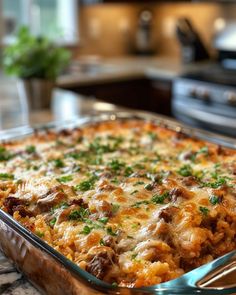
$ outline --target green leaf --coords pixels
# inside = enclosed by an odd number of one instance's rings
[[[187,164],[188,165],[184,165],[181,167],[180,168],[177,172],[179,173],[177,174],[181,174],[180,175],[185,177],[190,176],[193,174],[193,170],[191,166]]]
[[[200,206],[199,209],[202,214],[206,216],[208,215],[209,211],[210,210],[206,207]]]
[[[54,226],[57,220],[57,219],[55,216],[54,218],[50,220],[49,224],[52,228]]]
[[[55,167],[57,168],[61,168],[65,167],[65,166],[64,162],[60,159],[55,159],[54,162]]]
[[[165,200],[165,199],[169,197],[169,192],[166,192],[160,195],[157,194],[152,197],[151,201],[156,204],[163,204]]]
[[[56,179],[58,182],[63,183],[69,182],[73,180],[73,179],[72,175],[67,175],[63,176],[59,178]]]
[[[209,200],[212,205],[215,205],[220,203],[220,198],[217,196],[214,195],[210,196]]]
[[[76,190],[85,191],[92,190],[94,187],[94,185],[97,179],[98,179],[97,176],[93,176],[91,177],[87,180],[83,181],[77,185],[75,187]]]
[[[108,222],[109,218],[107,217],[103,217],[99,219],[98,220],[98,221],[104,224],[106,224]]]
[[[80,209],[76,210],[74,210],[69,214],[68,219],[71,220],[85,221],[85,220],[89,215],[90,214],[89,209],[85,209],[81,207]]]
[[[107,227],[107,229],[106,230],[109,235],[113,236],[117,236],[117,233],[114,232],[112,228],[113,227]]]
[[[28,146],[26,148],[26,152],[31,154],[36,152],[36,147],[33,145]]]
[[[87,235],[91,232],[92,228],[92,227],[87,226],[89,225],[85,225],[83,229],[80,233],[83,234]]]
[[[12,174],[4,173],[0,173],[0,180],[13,180],[14,179],[14,175]]]

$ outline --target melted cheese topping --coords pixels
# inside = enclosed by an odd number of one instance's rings
[[[37,134],[27,139],[18,142],[2,144],[0,148],[0,206],[26,227],[79,266],[102,280],[121,286],[138,287],[156,284],[176,278],[184,273],[236,248],[236,184],[236,152],[231,150],[191,138],[151,123],[131,120],[127,121],[105,122],[69,131],[65,130],[58,133]]]

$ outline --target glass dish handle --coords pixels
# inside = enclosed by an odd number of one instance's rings
[[[233,251],[200,267],[192,271],[191,271],[177,279],[158,285],[158,289],[164,291],[163,293],[166,294],[164,290],[173,290],[173,294],[229,294],[236,293],[236,251]],[[183,293],[180,293],[181,289]]]

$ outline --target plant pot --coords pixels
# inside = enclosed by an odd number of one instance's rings
[[[29,106],[30,111],[31,110],[38,110],[43,109],[50,108],[51,99],[54,86],[54,81],[49,80],[37,79],[23,79],[18,81],[18,85],[19,95],[23,97],[23,99],[27,101]]]

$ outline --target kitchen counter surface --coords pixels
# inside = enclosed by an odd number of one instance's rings
[[[100,58],[96,60],[84,59],[76,60],[72,62],[71,69],[69,73],[58,78],[57,85],[61,87],[80,86],[118,81],[124,81],[138,78],[165,79],[172,80],[183,73],[188,70],[197,68],[203,64],[199,63],[185,65],[178,59],[167,57],[122,57],[118,58],[105,59]]]

